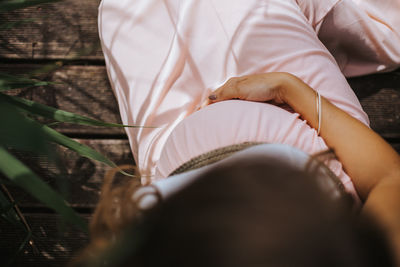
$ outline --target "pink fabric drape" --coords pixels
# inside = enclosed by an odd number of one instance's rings
[[[399,0],[380,2],[376,1],[336,0],[164,0],[103,0],[99,9],[99,29],[109,77],[119,104],[122,120],[125,124],[150,126],[154,128],[126,129],[135,159],[144,180],[151,181],[163,178],[183,163],[198,155],[223,146],[249,141],[289,144],[311,154],[327,149],[325,142],[298,115],[269,104],[240,101],[228,101],[209,106],[196,112],[210,92],[220,86],[230,77],[258,73],[278,71],[289,72],[299,77],[337,106],[367,125],[369,121],[343,74],[352,76],[393,69],[400,64],[399,10]],[[356,193],[350,178],[345,174],[339,162],[333,161],[328,165],[341,179],[349,192]]]

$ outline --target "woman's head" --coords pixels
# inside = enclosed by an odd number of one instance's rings
[[[375,266],[378,261],[388,261],[385,245],[372,228],[358,223],[346,199],[332,199],[316,179],[313,170],[300,170],[282,162],[276,161],[265,162],[253,157],[245,161],[233,162],[211,170],[182,190],[173,195],[145,214],[135,224],[130,226],[122,239],[122,247],[129,249],[121,259],[120,266],[264,266]],[[385,264],[390,262],[379,262]]]

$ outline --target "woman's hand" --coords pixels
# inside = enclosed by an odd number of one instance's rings
[[[320,134],[330,148],[334,150],[348,175],[351,177],[359,195],[364,202],[363,211],[373,215],[377,221],[382,227],[391,243],[399,267],[400,267],[400,156],[387,142],[365,125],[331,103],[321,96],[322,103],[320,109],[322,121],[319,121],[316,106],[316,92],[300,79],[293,75],[286,73],[266,73],[235,78],[231,79],[221,87],[216,90],[209,98],[211,103],[234,98],[256,101],[268,101],[273,100],[279,103],[286,103],[315,129],[321,127]]]
[[[284,84],[290,79],[291,74],[280,72],[271,72],[273,73],[258,74],[231,78],[222,86],[212,93],[209,97],[209,102],[212,103],[230,99],[238,99],[263,102],[268,101],[273,101],[277,103],[283,103],[282,90],[284,88]]]

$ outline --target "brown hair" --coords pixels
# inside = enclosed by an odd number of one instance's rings
[[[133,193],[142,186],[140,180],[136,166],[130,165],[122,165],[107,172],[102,186],[100,198],[90,222],[89,228],[90,238],[90,244],[69,264],[72,266],[85,266],[91,262],[109,248],[115,241],[118,236],[129,226],[136,221],[139,213],[136,204],[132,199]],[[131,177],[125,176],[121,177],[117,177],[121,170],[126,171],[134,172],[135,176]]]
[[[91,226],[93,237],[92,244],[81,259],[81,266],[89,266],[90,253],[99,259],[100,253],[116,237],[115,248],[108,251],[107,258],[101,258],[92,266],[99,266],[106,260],[113,266],[230,266],[391,266],[392,262],[386,246],[386,242],[376,226],[366,223],[353,213],[346,199],[333,200],[326,195],[311,172],[298,170],[277,161],[264,162],[252,157],[245,161],[231,163],[227,166],[212,169],[187,187],[167,199],[140,219],[134,215],[136,208],[134,203],[128,203],[133,193],[133,186],[115,190],[117,197],[110,190],[110,182],[105,184],[102,200],[95,214]],[[105,244],[99,251],[92,250],[100,239]],[[119,202],[119,208],[112,205]]]

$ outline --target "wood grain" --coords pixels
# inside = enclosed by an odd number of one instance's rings
[[[21,73],[22,70],[30,72],[46,80],[51,81],[58,82],[59,84],[38,88],[33,88],[20,91],[19,95],[51,106],[97,119],[109,122],[120,122],[119,109],[107,78],[105,67],[101,66],[50,66],[53,70],[49,72],[44,72],[50,67],[37,64],[22,65],[8,64],[0,64],[0,71],[6,71],[12,73]],[[358,78],[348,79],[360,100],[363,107],[369,116],[371,121],[371,127],[381,135],[388,138],[400,138],[400,71],[387,74],[373,75]],[[107,134],[112,135],[119,134],[123,135],[125,130],[116,128],[83,127],[79,127],[69,124],[63,124],[55,127],[62,132],[73,135],[80,134],[94,135]]]
[[[97,31],[97,10],[100,0],[65,0],[58,3],[42,5],[5,14],[0,14],[0,23],[24,20],[32,20],[14,28],[0,30],[0,63],[0,70],[16,74],[29,73],[35,77],[59,83],[47,87],[31,88],[15,91],[15,94],[45,104],[108,122],[120,122],[118,107],[108,81]],[[11,192],[23,210],[34,233],[34,241],[40,252],[36,255],[27,246],[13,266],[64,266],[76,252],[86,244],[88,239],[86,234],[71,228],[63,229],[58,215],[53,214],[29,195],[15,187],[9,186]],[[18,156],[50,185],[54,188],[59,188],[63,181],[68,183],[66,200],[76,209],[88,213],[95,207],[103,179],[109,167],[79,156],[75,153],[58,148],[62,156],[58,165],[46,158],[19,152]],[[371,127],[386,138],[391,138],[393,147],[400,153],[400,70],[387,74],[381,74],[349,79],[350,83],[360,100],[371,121]],[[106,155],[117,164],[135,164],[123,129],[76,126],[68,124],[57,125],[57,130],[72,136],[85,136],[89,139],[79,139],[78,141],[86,144]],[[22,231],[0,220],[0,246],[2,255],[9,255],[14,252],[24,236]],[[3,64],[6,62],[27,62],[30,64]],[[81,65],[62,65],[69,62],[77,62]]]
[[[66,198],[72,207],[89,211],[94,208],[98,200],[102,183],[106,173],[111,168],[103,164],[84,158],[80,157],[75,153],[61,149],[62,155],[61,160],[62,168],[61,168],[45,157],[40,157],[24,153],[19,153],[18,157],[34,170],[33,171],[39,175],[58,192],[63,192],[57,188],[66,181],[67,194]],[[122,165],[126,164],[135,165],[130,150],[128,140],[77,140],[94,148],[101,153],[106,155],[118,165]],[[28,194],[16,187],[9,185],[8,188],[21,208],[27,210],[44,208],[44,205],[40,203]],[[395,142],[391,144],[400,154],[400,142]],[[124,176],[119,175],[120,178]],[[129,177],[124,178],[131,179]]]
[[[9,73],[18,74],[22,72],[34,73],[42,79],[58,83],[53,85],[37,88],[30,88],[13,92],[13,94],[57,108],[93,118],[102,121],[116,123],[121,123],[118,106],[108,80],[106,71],[104,66],[64,66],[58,67],[55,65],[46,66],[38,64],[22,65],[9,64],[0,65],[0,71],[5,71]],[[71,124],[61,124],[54,127],[58,130],[66,134],[75,135],[79,134],[94,135],[125,135],[124,128],[115,128],[78,126]],[[50,68],[54,70],[46,72]]]
[[[17,156],[54,189],[59,192],[63,192],[62,188],[66,188],[66,200],[75,208],[94,208],[98,198],[103,179],[105,175],[111,168],[104,164],[85,158],[81,157],[75,153],[59,147],[56,151],[60,152],[60,164],[56,165],[56,163],[43,156],[38,156],[26,153],[17,153]],[[127,140],[100,139],[100,140],[82,140],[76,140],[93,148],[105,155],[112,160],[118,165],[126,165],[124,164],[134,165],[133,157]],[[43,208],[44,206],[27,193],[14,186],[10,185],[7,187],[21,208]]]
[[[16,91],[14,94],[52,106],[108,122],[120,122],[118,107],[108,81],[104,66],[77,66],[73,65],[59,66],[50,66],[53,70],[47,73],[48,67],[40,64],[16,65],[1,64],[0,70],[18,74],[28,71],[43,79],[59,83],[48,87],[32,88]],[[371,127],[387,138],[398,139],[400,136],[400,94],[399,71],[388,74],[367,76],[350,80],[352,86],[360,99],[361,103],[371,119]],[[97,200],[101,182],[108,167],[78,156],[68,151],[63,159],[68,174],[67,179],[70,183],[71,194],[67,200],[75,207],[86,207],[93,208]],[[72,135],[86,135],[89,139],[80,139],[100,152],[107,155],[118,164],[133,164],[133,158],[130,153],[128,142],[124,134],[124,130],[116,128],[86,127],[67,124],[56,126],[61,132]],[[56,168],[44,159],[30,155],[25,157],[29,165],[52,185],[56,185]],[[36,202],[26,194],[17,190],[15,194],[23,207],[43,207],[40,203]],[[114,139],[116,134],[121,140]],[[99,137],[103,139],[92,140]]]
[[[387,138],[400,138],[400,68],[399,70],[388,73],[376,74],[349,79],[349,82],[355,92],[367,114],[369,115],[371,123],[371,128]]]
[[[63,226],[59,216],[54,214],[25,214],[25,217],[33,232],[33,240],[37,251],[35,251],[27,244],[11,266],[38,266],[36,267],[50,266],[54,267],[65,266],[78,251],[85,247],[88,242],[88,235],[77,229]],[[23,241],[26,234],[23,229],[18,228],[5,222],[0,219],[0,245],[3,264],[8,259],[17,251],[19,246]],[[84,216],[88,221],[88,216]]]
[[[103,55],[99,43],[97,27],[97,17],[98,7],[100,0],[66,0],[53,4],[45,4],[8,13],[0,13],[0,24],[7,22],[13,22],[23,20],[32,20],[10,29],[0,30],[0,58],[33,59],[82,59],[99,60],[103,59]]]

